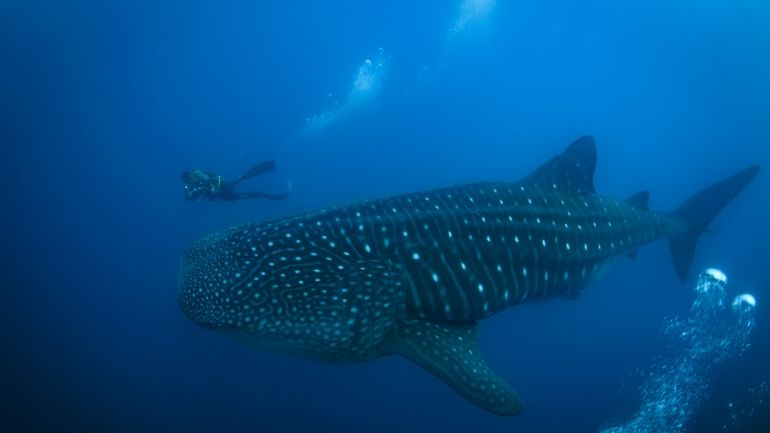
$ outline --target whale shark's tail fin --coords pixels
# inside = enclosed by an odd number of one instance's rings
[[[669,238],[670,251],[680,280],[685,281],[692,263],[695,249],[699,236],[705,231],[709,230],[710,223],[729,202],[750,183],[760,170],[759,166],[751,166],[704,189],[692,196],[669,215],[690,225],[690,229],[681,234]]]

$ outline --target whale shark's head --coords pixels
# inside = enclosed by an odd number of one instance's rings
[[[194,243],[183,256],[180,269],[179,288],[179,301],[183,312],[192,320],[198,324],[208,328],[225,330],[236,329],[246,321],[244,315],[253,305],[247,297],[261,298],[266,296],[267,288],[263,285],[251,280],[250,272],[245,272],[244,266],[249,266],[252,262],[250,258],[243,257],[244,251],[233,231],[224,231],[204,238]]]
[[[222,231],[195,242],[184,255],[181,265],[179,287],[179,302],[184,313],[195,322],[205,327],[219,330],[242,331],[255,335],[266,335],[291,333],[295,323],[318,320],[303,307],[303,298],[309,298],[313,285],[322,283],[320,277],[301,262],[307,259],[299,253],[305,248],[293,241],[293,234],[269,225],[247,224]],[[315,295],[311,302],[327,304],[334,299],[318,299],[317,295],[328,293],[328,289]]]
[[[339,257],[318,252],[314,236],[304,230],[304,224],[277,225],[265,224],[248,224],[220,232],[195,242],[182,258],[179,286],[179,300],[181,308],[188,317],[201,326],[230,333],[263,349],[294,353],[313,358],[333,358],[368,348],[382,338],[399,303],[395,297],[396,290],[379,295],[385,297],[381,304],[374,297],[373,289],[381,287],[382,279],[393,275],[383,268],[373,267],[365,272],[350,263],[351,258],[343,254]]]

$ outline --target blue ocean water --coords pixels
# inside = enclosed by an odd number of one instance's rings
[[[663,241],[643,248],[635,260],[622,260],[575,300],[558,299],[517,306],[481,323],[481,348],[489,364],[525,399],[525,414],[510,418],[492,416],[465,401],[444,384],[403,358],[389,357],[359,365],[330,365],[254,349],[196,326],[181,313],[176,297],[180,256],[195,239],[234,224],[274,219],[342,202],[485,180],[516,181],[582,134],[594,135],[600,156],[595,181],[599,194],[621,198],[649,188],[652,209],[669,210],[704,186],[753,163],[770,168],[770,7],[761,1],[519,1],[264,2],[34,1],[4,0],[0,6],[0,161],[3,197],[0,287],[3,299],[0,309],[0,431],[56,431],[465,432],[469,431],[592,432],[622,424],[644,404],[641,390],[657,366],[675,358],[677,346],[661,330],[669,317],[686,317],[694,301],[697,270],[715,266],[728,274],[730,297],[746,291],[757,297],[756,322],[748,350],[710,369],[707,389],[685,426],[666,426],[672,431],[765,431],[770,423],[770,326],[768,322],[770,235],[768,195],[770,179],[764,171],[718,218],[700,243],[690,281],[680,285]],[[278,172],[248,181],[252,187],[280,192],[291,181],[292,193],[285,201],[187,202],[183,197],[179,173],[192,168],[210,169],[232,179],[258,161],[277,159]]]

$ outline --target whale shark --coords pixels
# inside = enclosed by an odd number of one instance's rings
[[[404,356],[445,382],[469,401],[496,415],[517,415],[524,409],[522,399],[502,378],[489,369],[478,347],[478,322],[515,305],[559,296],[574,299],[582,289],[601,276],[617,258],[634,254],[641,245],[667,238],[677,274],[684,280],[688,275],[699,236],[708,230],[712,219],[759,173],[759,167],[751,166],[698,192],[673,211],[666,213],[649,210],[646,190],[621,201],[597,195],[592,181],[597,159],[595,141],[587,135],[573,142],[566,150],[516,182],[483,182],[383,198],[355,201],[273,221],[249,223],[225,229],[194,242],[182,257],[179,284],[179,303],[184,314],[200,326],[229,334],[259,349],[277,351],[326,362],[359,363],[394,354]]]

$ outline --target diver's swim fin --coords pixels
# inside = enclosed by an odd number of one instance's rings
[[[275,160],[268,160],[270,161],[265,161],[258,164],[249,169],[248,171],[238,177],[232,184],[234,185],[245,179],[269,172],[274,171],[276,167]]]

